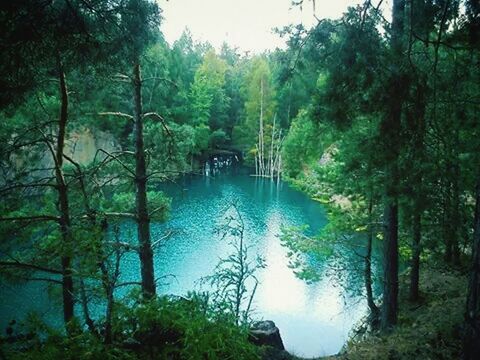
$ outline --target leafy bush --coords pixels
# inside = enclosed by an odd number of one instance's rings
[[[112,345],[106,345],[97,337],[88,332],[82,331],[78,323],[73,323],[70,329],[70,338],[58,331],[50,329],[38,323],[27,330],[30,335],[21,337],[7,344],[5,355],[8,359],[47,360],[57,359],[74,360],[80,359],[93,360],[168,359],[194,360],[259,359],[259,349],[248,342],[247,327],[235,326],[235,319],[230,315],[224,313],[221,308],[212,305],[207,296],[193,293],[184,298],[164,296],[146,302],[138,300],[139,296],[133,296],[131,304],[118,304],[114,328],[114,341]]]
[[[207,295],[191,294],[185,298],[160,297],[145,303],[141,303],[131,307],[124,307],[121,311],[116,327],[117,334],[121,334],[124,341],[130,339],[142,345],[141,352],[157,354],[155,358],[164,359],[258,359],[257,348],[248,342],[247,328],[235,326],[235,319],[230,315],[211,305]]]

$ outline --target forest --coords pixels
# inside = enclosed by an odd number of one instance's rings
[[[287,46],[258,53],[243,52],[226,42],[219,48],[198,39],[188,28],[171,44],[161,31],[165,19],[160,2],[152,0],[18,0],[2,2],[0,11],[0,359],[480,359],[480,13],[479,0],[366,0],[351,6],[338,19],[316,18],[314,27],[290,23],[273,31]],[[329,6],[314,0],[291,0],[292,8]]]

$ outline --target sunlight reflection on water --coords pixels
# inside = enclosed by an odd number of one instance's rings
[[[221,217],[226,206],[235,201],[245,223],[245,242],[252,245],[251,256],[258,254],[265,258],[267,267],[258,273],[260,282],[254,303],[255,315],[264,319],[273,320],[279,328],[285,345],[288,350],[300,356],[310,357],[337,353],[344,344],[353,325],[366,313],[366,303],[359,297],[344,295],[336,279],[326,272],[318,283],[309,284],[297,278],[288,266],[287,250],[282,246],[279,237],[282,226],[295,226],[308,225],[314,234],[326,224],[326,215],[321,205],[282,183],[278,185],[267,180],[256,179],[245,175],[224,175],[215,178],[185,177],[179,186],[166,187],[165,191],[173,197],[171,218],[165,224],[152,224],[153,241],[163,235],[166,230],[174,230],[174,235],[155,251],[155,276],[175,275],[175,280],[165,278],[159,285],[159,293],[183,295],[188,291],[198,289],[198,281],[201,277],[210,275],[219,259],[226,256],[230,250],[227,243],[214,234],[215,222]],[[10,319],[22,317],[30,310],[35,310],[43,314],[50,324],[61,325],[61,304],[49,301],[46,284],[30,283],[19,285],[2,285],[0,297],[0,325],[4,326]],[[137,281],[139,274],[138,256],[132,255],[125,258],[122,267],[122,280]],[[134,223],[124,223],[122,237],[132,239],[137,236]]]

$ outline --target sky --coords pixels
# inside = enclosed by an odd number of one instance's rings
[[[313,15],[313,7],[310,2],[306,0],[303,9],[291,6],[292,0],[157,0],[163,11],[163,19],[162,30],[166,39],[170,44],[179,38],[185,28],[189,28],[195,40],[210,42],[215,48],[220,49],[223,42],[227,42],[230,46],[238,47],[240,51],[258,53],[268,50],[273,50],[277,47],[284,48],[284,41],[272,32],[272,28],[301,23],[309,27],[313,26],[317,21]],[[363,0],[316,0],[316,17],[321,18],[338,18],[350,6],[363,3]]]

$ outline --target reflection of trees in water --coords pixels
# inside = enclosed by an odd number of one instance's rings
[[[367,238],[363,235],[347,235],[334,233],[327,229],[319,235],[315,236],[306,235],[308,231],[308,226],[298,227],[282,228],[281,243],[288,249],[289,265],[298,277],[309,283],[317,282],[328,278],[330,285],[339,288],[344,300],[358,298],[359,300],[366,295],[365,278],[365,258],[367,254]],[[371,255],[373,291],[377,295],[381,288],[380,280],[381,262],[381,249],[374,240]]]

